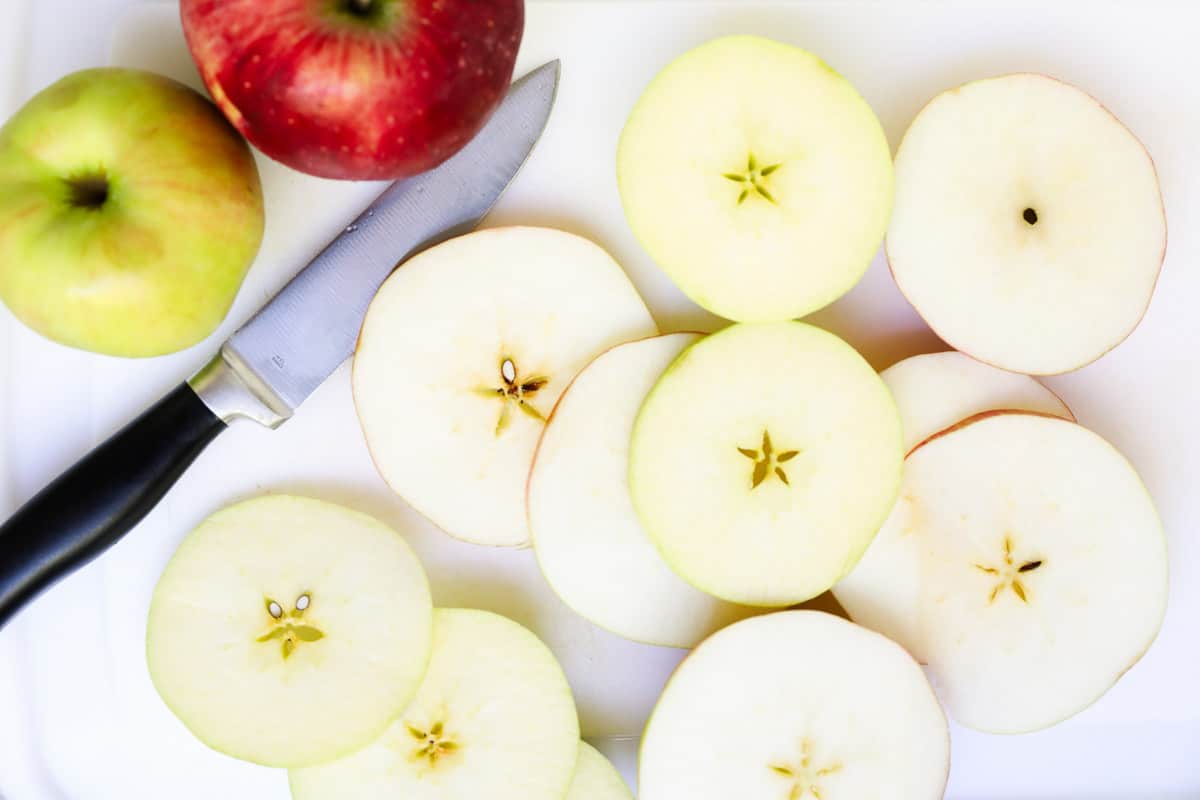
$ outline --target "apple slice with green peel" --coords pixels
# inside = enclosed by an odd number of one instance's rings
[[[1166,223],[1156,170],[1145,148],[1123,124],[1093,98],[1070,85],[1042,75],[1016,74],[970,83],[937,96],[915,117],[896,155],[896,204],[887,239],[887,254],[898,286],[920,315],[950,346],[1001,368],[1029,374],[1053,374],[1073,370],[1096,359],[1121,342],[1137,326],[1149,303],[1166,250]]]
[[[894,401],[876,373],[859,354],[837,336],[802,322],[734,325],[691,346],[666,371],[649,394],[636,420],[630,447],[629,481],[636,512],[667,563],[694,586],[730,602],[760,606],[783,606],[807,600],[826,590],[854,566],[885,518],[897,495],[903,454],[900,424]]]
[[[999,370],[955,351],[910,357],[883,371],[880,376],[896,400],[904,430],[906,451],[912,450],[930,437],[970,417],[992,410],[1021,410],[1052,415],[1074,421],[1074,417],[1062,399],[1032,377]],[[925,661],[919,642],[920,551],[917,538],[906,534],[918,513],[913,496],[902,494],[893,508],[892,514],[854,569],[833,587],[834,595],[855,622],[886,634],[910,649],[919,660]]]
[[[916,633],[916,649],[929,664],[951,715],[968,727],[998,733],[1019,733],[1047,727],[1075,714],[1099,698],[1149,647],[1161,625],[1167,598],[1167,559],[1164,532],[1152,501],[1134,469],[1108,442],[1074,422],[1027,412],[985,412],[927,440],[906,459],[903,493],[908,506],[889,521],[876,541],[910,536],[920,578],[914,626],[879,631],[904,643]],[[910,597],[898,596],[895,603],[910,604]]]
[[[688,584],[667,566],[640,524],[632,504],[627,477],[630,436],[642,401],[666,368],[682,350],[702,337],[695,333],[676,333],[619,345],[594,359],[572,382],[557,403],[542,436],[530,476],[527,501],[530,529],[538,560],[546,579],[567,605],[603,628],[636,641],[675,647],[691,647],[719,628],[754,611],[721,601]]]
[[[882,241],[892,205],[893,169],[890,148],[877,117],[852,85],[815,55],[786,44],[755,36],[732,36],[708,42],[675,59],[648,86],[625,125],[616,155],[619,188],[628,224],[647,251],[694,302],[719,315],[738,321],[776,321],[801,317],[834,301],[860,280]]]
[[[580,742],[574,776],[564,800],[634,800],[632,794],[622,778],[613,765],[597,750],[585,742]]]
[[[639,768],[640,800],[729,800],[733,798],[777,798],[781,800],[857,800],[886,797],[907,800],[941,800],[949,769],[949,739],[946,719],[921,668],[903,649],[880,635],[824,612],[800,610],[780,612],[741,621],[711,636],[682,663],[668,683],[648,723],[642,741]]]
[[[879,374],[892,393],[899,410],[905,435],[905,450],[910,451],[928,437],[981,412],[995,410],[1023,410],[1043,413],[1074,421],[1074,415],[1060,397],[1034,378],[996,368],[956,351],[916,355],[900,361]]]
[[[386,797],[442,800],[562,800],[571,782],[579,750],[579,729],[573,698],[562,670],[546,646],[529,631],[509,619],[489,612],[463,609],[439,609],[434,612],[434,645],[428,673],[412,703],[377,741],[349,757],[333,763],[289,772],[293,800],[375,800]]]
[[[447,241],[411,259],[385,282],[366,314],[353,369],[353,392],[362,428],[374,462],[389,486],[451,536],[480,544],[516,546],[529,543],[525,511],[525,488],[534,452],[545,421],[563,388],[593,356],[616,344],[658,333],[648,310],[621,268],[603,249],[581,237],[549,228],[516,227],[484,230]]]
[[[374,740],[405,707],[422,681],[431,651],[432,606],[426,577],[414,553],[399,534],[371,517],[328,503],[300,497],[269,496],[237,504],[214,514],[185,539],[161,576],[152,598],[147,633],[147,655],[150,675],[164,702],[201,741],[228,755],[268,766],[285,767],[320,763],[352,752]]]

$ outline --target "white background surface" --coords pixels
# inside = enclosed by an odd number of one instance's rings
[[[719,324],[687,303],[633,241],[622,219],[613,176],[614,143],[625,116],[643,85],[671,56],[715,35],[737,32],[765,33],[815,50],[856,84],[880,115],[894,146],[918,107],[935,92],[966,80],[1021,69],[1061,76],[1098,96],[1145,141],[1161,172],[1171,238],[1164,272],[1147,320],[1121,348],[1083,371],[1049,381],[1085,423],[1116,443],[1142,471],[1168,526],[1173,574],[1170,610],[1161,637],[1144,660],[1094,708],[1049,731],[1021,737],[993,737],[954,729],[950,798],[1200,798],[1200,643],[1192,621],[1200,606],[1200,497],[1195,488],[1200,466],[1200,382],[1194,369],[1200,275],[1200,57],[1194,3],[1123,3],[711,2],[531,2],[521,70],[558,55],[565,61],[559,103],[544,140],[488,224],[549,223],[592,236],[625,264],[665,331]],[[234,762],[196,744],[159,703],[146,676],[141,643],[146,605],[157,574],[181,537],[206,514],[230,500],[270,491],[301,491],[368,510],[405,531],[429,567],[438,603],[493,607],[534,627],[554,646],[576,686],[587,733],[635,733],[678,653],[624,643],[574,618],[547,593],[527,552],[495,551],[455,544],[430,528],[385,489],[370,466],[352,413],[345,370],[335,375],[283,429],[273,433],[242,424],[219,439],[145,523],[94,565],[63,582],[0,633],[0,796],[7,798],[284,798],[283,774]],[[373,188],[296,179],[264,162],[270,221],[264,251],[222,330],[207,344],[161,360],[130,362],[73,352],[38,339],[0,311],[0,506],[13,506],[195,367],[369,198]],[[22,3],[7,0],[0,11],[0,103],[9,85],[23,98],[71,69],[104,63],[123,0],[38,0],[22,24]],[[844,336],[879,367],[939,345],[898,295],[880,259],[862,284],[814,320]],[[122,58],[167,71],[186,70],[188,58],[163,20],[127,30]]]

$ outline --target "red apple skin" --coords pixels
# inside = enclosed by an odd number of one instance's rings
[[[180,0],[181,16],[189,48],[210,94],[234,126],[266,155],[295,169],[319,177],[356,180],[398,179],[430,170],[458,151],[481,129],[508,90],[524,26],[524,0]],[[368,16],[356,16],[351,9],[366,6]]]

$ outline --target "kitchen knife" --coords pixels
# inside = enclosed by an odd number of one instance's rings
[[[136,525],[158,502],[202,450],[238,416],[272,428],[282,424],[325,379],[352,354],[364,314],[372,297],[396,265],[423,248],[476,227],[511,181],[544,131],[556,94],[560,64],[554,60],[516,81],[488,123],[468,145],[433,171],[394,183],[224,344],[218,355],[197,373],[53,481],[0,526],[0,627],[48,585],[99,555]]]

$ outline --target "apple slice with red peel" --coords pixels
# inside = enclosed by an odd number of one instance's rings
[[[755,606],[783,606],[807,600],[823,592],[854,567],[897,498],[903,452],[899,418],[892,398],[874,370],[843,339],[800,321],[734,325],[691,346],[664,373],[649,394],[637,418],[630,446],[629,481],[634,504],[645,530],[656,543],[666,563],[693,585],[727,601]]]
[[[1074,87],[1043,75],[1015,74],[966,84],[937,96],[916,116],[897,151],[895,206],[887,239],[887,254],[898,286],[920,315],[954,348],[998,367],[1028,374],[1059,374],[1090,363],[1121,342],[1136,327],[1149,303],[1165,253],[1166,224],[1159,184],[1151,158],[1136,137],[1095,99]]]
[[[883,543],[897,536],[913,538],[919,584],[914,625],[898,631],[884,626],[880,631],[907,645],[915,634],[917,652],[927,661],[952,716],[968,727],[999,733],[1018,733],[1047,727],[1075,714],[1099,698],[1149,647],[1161,625],[1167,598],[1167,559],[1164,532],[1152,501],[1134,469],[1108,442],[1074,422],[1026,412],[986,412],[928,439],[907,458],[902,493],[908,508],[894,515],[877,539]],[[886,585],[880,591],[880,602],[887,602]],[[901,562],[896,569],[911,570],[915,566]]]
[[[164,702],[197,737],[216,750],[241,759],[276,767],[302,766],[337,758],[371,743],[415,695],[430,657],[432,614],[429,586],[416,556],[398,533],[368,516],[321,501],[292,496],[269,496],[241,503],[217,512],[186,537],[160,577],[151,602],[146,640],[149,673]]]
[[[910,451],[928,437],[981,412],[993,410],[1021,410],[1045,413],[1074,421],[1074,415],[1060,397],[1034,378],[996,368],[955,351],[913,356],[898,362],[879,374],[892,393],[900,413],[905,435],[905,451]]]
[[[546,424],[530,476],[527,501],[530,529],[539,563],[550,585],[566,604],[601,627],[634,640],[672,647],[691,647],[717,629],[753,610],[723,602],[689,585],[668,567],[640,524],[632,503],[627,477],[630,436],[642,401],[659,377],[683,349],[702,338],[699,334],[677,333],[622,344],[598,356],[570,383]]]
[[[528,544],[524,489],[542,427],[563,388],[593,356],[616,344],[658,333],[648,310],[621,268],[604,250],[582,237],[547,228],[515,227],[484,230],[447,241],[410,259],[385,282],[366,314],[353,367],[353,391],[362,429],[375,464],[390,487],[451,536],[480,544],[513,546]]]
[[[640,800],[728,800],[735,798],[850,800],[887,797],[908,800],[941,800],[948,775],[950,746],[946,719],[922,670],[903,649],[882,636],[833,615],[812,611],[786,611],[744,620],[718,632],[703,643],[680,665],[662,694],[643,735],[639,768]]]
[[[565,800],[634,800],[632,794],[622,778],[613,765],[597,750],[585,742],[581,742],[573,778]]]
[[[676,58],[647,86],[624,127],[617,152],[617,174],[623,208],[632,231],[651,256],[694,302],[721,316],[738,321],[775,321],[799,318],[836,300],[859,281],[879,248],[891,212],[893,169],[890,147],[877,116],[851,84],[817,56],[793,46],[758,36],[727,36],[706,43]]]
[[[982,412],[1003,409],[1037,412],[1074,420],[1069,408],[1057,395],[1033,378],[997,369],[955,351],[909,357],[879,374],[895,398],[904,430],[906,451],[910,451],[938,433]],[[916,537],[903,534],[914,524],[914,498],[902,493],[886,523],[853,570],[833,587],[834,595],[855,622],[890,635],[923,661],[919,643],[920,554]]]
[[[548,648],[528,630],[506,618],[490,612],[464,609],[439,609],[434,612],[433,652],[427,675],[413,701],[378,740],[342,761],[289,772],[293,800],[376,800],[380,798],[434,798],[444,800],[562,800],[575,773],[579,747],[579,729],[574,702],[564,674]]]

